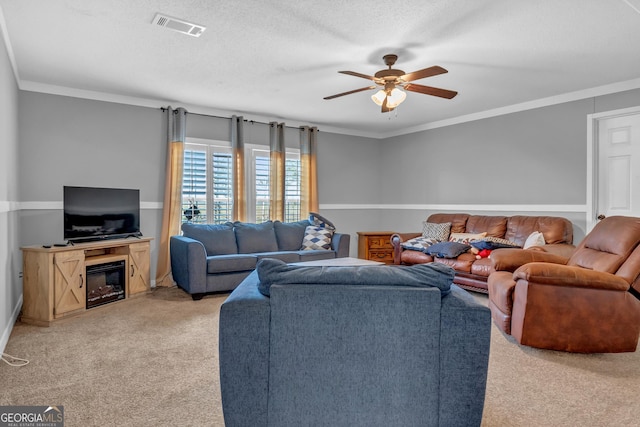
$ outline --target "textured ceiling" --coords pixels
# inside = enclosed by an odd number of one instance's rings
[[[570,94],[640,87],[640,0],[416,0],[392,2],[373,0],[316,1],[305,0],[255,1],[173,0],[0,0],[4,32],[21,89],[118,100],[147,105],[185,106],[192,111],[227,115],[238,113],[255,120],[286,120],[287,124],[309,123],[322,129],[374,136],[388,136],[419,129],[426,125],[547,98]],[[381,57],[388,52],[400,56],[395,67],[410,72],[437,64],[450,72],[415,82],[458,91],[460,95],[450,100],[409,92],[406,101],[394,112],[385,114],[370,100],[373,90],[324,101],[323,97],[369,85],[370,81],[336,72],[345,69],[371,75],[385,67]],[[158,12],[208,27],[199,39],[150,24]]]

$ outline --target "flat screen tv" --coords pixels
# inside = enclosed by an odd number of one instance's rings
[[[64,239],[69,242],[80,241],[87,241],[114,238],[122,238],[132,236],[141,236],[140,229],[140,205],[139,190],[135,189],[107,188],[64,186],[63,193],[64,227]]]

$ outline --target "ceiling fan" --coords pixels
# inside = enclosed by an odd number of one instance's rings
[[[366,79],[371,80],[376,84],[365,87],[329,96],[323,98],[327,100],[380,87],[382,88],[371,98],[376,104],[381,106],[381,112],[384,113],[394,110],[406,97],[406,93],[399,89],[450,99],[456,96],[458,92],[444,89],[411,83],[416,80],[449,72],[440,66],[434,66],[409,73],[406,73],[401,70],[392,68],[397,59],[397,55],[393,54],[383,55],[383,59],[388,68],[379,71],[373,76],[363,74],[351,71],[339,71],[339,73],[360,77]]]

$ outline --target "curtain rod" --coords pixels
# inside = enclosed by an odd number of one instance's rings
[[[210,114],[198,113],[187,112],[185,113],[189,114],[201,116],[206,117],[217,118],[230,120],[233,118],[229,117],[219,116]],[[245,119],[243,118],[244,121],[249,123],[252,124],[260,124],[269,125],[272,123],[268,123],[254,120]],[[299,130],[302,126],[297,127],[295,126],[291,126],[285,125],[286,128],[294,129],[298,129]],[[163,112],[167,110],[169,108],[164,107],[160,107],[160,108]],[[316,131],[319,132],[320,130],[316,128]]]

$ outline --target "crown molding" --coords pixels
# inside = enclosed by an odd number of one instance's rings
[[[17,64],[10,40],[7,28],[6,22],[3,11],[0,5],[0,32],[2,36],[6,50],[8,58],[12,68],[16,83],[20,88],[20,81],[18,71]]]
[[[629,80],[582,90],[567,93],[549,97],[475,113],[444,120],[432,122],[410,128],[403,129],[402,131],[385,133],[380,137],[387,138],[409,134],[468,122],[539,108],[585,99],[640,88],[640,78]]]

